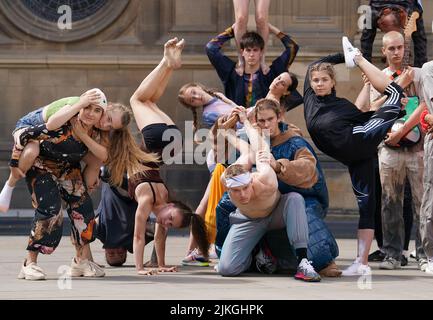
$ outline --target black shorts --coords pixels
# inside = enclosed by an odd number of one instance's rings
[[[143,135],[144,143],[147,152],[152,152],[157,153],[161,156],[164,148],[176,139],[171,135],[169,140],[163,142],[163,136],[165,131],[170,129],[179,131],[179,136],[181,137],[179,128],[175,125],[168,125],[164,123],[156,123],[145,126],[141,131],[142,135]],[[178,142],[182,145],[182,140]]]

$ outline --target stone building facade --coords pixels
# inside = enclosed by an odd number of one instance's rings
[[[110,100],[128,104],[129,97],[137,86],[158,62],[162,54],[162,44],[171,37],[185,38],[187,44],[184,52],[183,67],[175,73],[159,103],[160,107],[184,130],[184,120],[191,120],[191,114],[177,102],[177,92],[181,85],[192,81],[204,83],[208,86],[223,89],[205,54],[204,47],[211,37],[233,24],[234,18],[232,0],[0,0],[0,108],[2,112],[0,119],[0,177],[3,184],[8,174],[7,161],[11,145],[11,132],[18,118],[32,110],[61,97],[77,95],[92,87],[98,87],[104,90]],[[302,48],[291,70],[299,75],[301,86],[307,65],[319,56],[340,51],[341,35],[346,35],[359,44],[358,7],[368,1],[362,0],[272,0],[270,11],[271,22],[294,37]],[[206,166],[196,165],[175,165],[165,168],[164,177],[176,195],[187,200],[192,205],[196,205],[201,197],[208,179]],[[345,167],[320,154],[328,183],[332,209],[338,211],[356,210],[356,204]],[[353,101],[362,85],[359,73],[339,66],[338,91]],[[20,182],[13,198],[12,208],[31,208],[31,202],[24,183]],[[57,22],[62,15],[56,10],[64,3],[72,8],[72,29],[59,29]],[[426,31],[432,44],[433,0],[424,0]],[[302,106],[289,113],[289,118],[306,133]],[[267,57],[271,61],[282,49],[281,43],[271,37]],[[235,58],[235,49],[233,41],[226,49],[226,53]],[[254,28],[254,10],[250,7],[250,27]],[[380,40],[376,42],[375,56],[379,57]],[[433,51],[429,44],[430,58]]]

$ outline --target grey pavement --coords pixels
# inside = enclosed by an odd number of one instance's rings
[[[40,257],[39,264],[48,273],[48,280],[35,282],[16,279],[25,254],[27,236],[0,236],[0,299],[41,299],[45,300],[56,299],[112,299],[205,300],[209,299],[222,300],[238,299],[242,300],[339,299],[343,300],[360,299],[406,299],[433,299],[433,277],[418,270],[415,261],[411,260],[409,266],[395,271],[378,270],[378,263],[372,263],[373,274],[371,279],[360,279],[356,277],[337,278],[325,278],[319,283],[304,283],[284,275],[247,274],[236,278],[225,278],[216,274],[212,267],[201,268],[197,267],[180,267],[178,273],[162,274],[151,276],[138,276],[133,266],[133,255],[128,255],[126,266],[118,268],[105,266],[106,277],[97,279],[83,278],[75,278],[70,282],[71,289],[59,289],[59,283],[65,285],[58,277],[65,273],[62,267],[70,264],[73,252],[69,237],[64,237],[53,255]],[[167,241],[167,264],[179,264],[185,251],[189,239],[185,236],[170,236]],[[344,267],[350,264],[354,256],[356,241],[352,239],[339,239],[340,253],[337,264]],[[91,245],[95,261],[105,263],[102,244],[97,240]],[[150,245],[144,254],[146,258],[150,257]]]

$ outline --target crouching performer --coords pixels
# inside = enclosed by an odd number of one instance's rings
[[[240,147],[241,155],[236,162],[227,168],[221,179],[227,189],[231,200],[238,209],[230,214],[230,222],[231,226],[222,248],[220,259],[217,269],[222,276],[236,276],[249,269],[252,261],[252,252],[254,248],[267,231],[285,228],[291,245],[295,250],[298,261],[298,265],[295,279],[314,282],[322,280],[307,258],[308,224],[305,209],[305,201],[301,195],[293,192],[281,195],[278,189],[278,182],[276,174],[270,165],[271,156],[269,147],[264,138],[251,124],[248,120],[245,111],[238,113],[240,121],[244,123],[252,147],[245,145]],[[235,146],[240,143],[233,132],[225,131],[223,133],[231,144]],[[253,173],[250,172],[254,157],[256,164],[257,171]]]

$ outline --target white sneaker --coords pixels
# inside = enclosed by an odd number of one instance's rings
[[[418,267],[420,270],[424,272],[426,269],[428,265],[428,260],[424,258],[420,258],[418,262]]]
[[[99,265],[92,261],[87,260],[82,260],[78,263],[77,263],[75,258],[72,259],[72,260],[70,272],[70,276],[73,277],[82,277],[80,276],[89,277],[102,277],[106,276],[104,271]]]
[[[371,268],[367,265],[362,264],[357,258],[347,269],[343,270],[342,275],[343,276],[354,276],[367,275],[371,274]]]
[[[425,269],[425,272],[428,274],[433,275],[433,259],[428,259],[428,261],[427,265]]]
[[[342,44],[344,52],[346,66],[349,68],[353,68],[357,65],[356,64],[354,59],[356,55],[360,54],[360,51],[352,45],[346,36],[345,35],[342,39]]]
[[[26,267],[26,264],[27,260],[24,260],[22,267],[18,276],[18,279],[33,280],[44,280],[46,279],[46,275],[42,268],[37,265],[37,264],[33,262],[29,264]]]

